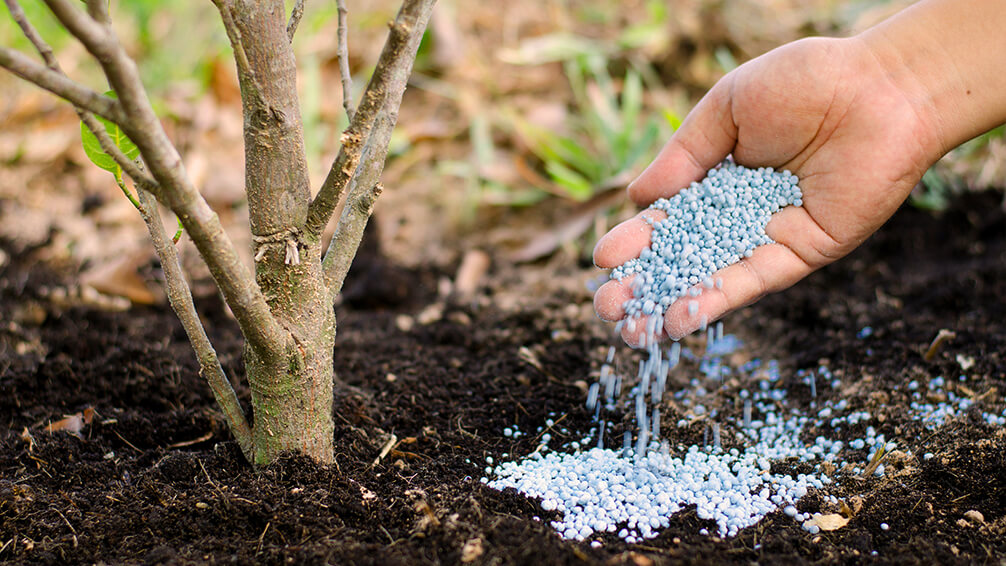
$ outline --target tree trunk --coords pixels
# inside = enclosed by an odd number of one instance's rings
[[[333,461],[333,357],[335,322],[331,298],[322,273],[320,241],[303,235],[310,195],[296,80],[296,66],[287,31],[283,0],[262,0],[255,2],[234,2],[234,21],[239,32],[235,49],[240,76],[244,115],[246,184],[252,233],[256,244],[256,279],[277,321],[290,334],[286,344],[274,349],[245,347],[247,377],[252,392],[254,463],[261,466],[272,462],[283,451],[302,453],[321,462]]]
[[[293,336],[292,344],[282,356],[263,356],[247,347],[245,354],[247,376],[251,389],[254,414],[253,435],[254,465],[270,464],[281,452],[295,452],[307,455],[320,462],[329,463],[334,457],[333,434],[333,354],[335,333],[335,318],[328,292],[321,280],[319,262],[320,244],[304,251],[301,267],[314,273],[297,276],[300,281],[299,287],[287,286],[290,293],[295,293],[299,300],[275,301],[274,311]]]

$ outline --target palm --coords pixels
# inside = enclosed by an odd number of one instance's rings
[[[788,169],[798,176],[804,193],[804,207],[784,209],[769,222],[767,233],[778,243],[758,248],[752,257],[720,271],[724,289],[700,296],[699,314],[688,316],[682,301],[673,305],[665,321],[665,330],[675,338],[695,329],[701,319],[712,320],[769,292],[788,287],[812,271],[848,253],[874,231],[892,214],[924,172],[929,134],[906,97],[884,79],[876,65],[857,43],[846,40],[807,40],[785,46],[739,68],[719,82],[700,103],[650,167],[629,189],[630,196],[641,205],[672,195],[731,152],[738,164]],[[601,267],[614,267],[635,256],[649,243],[647,226],[638,217],[615,228],[598,243],[594,261]],[[601,317],[613,321],[623,317],[620,304],[630,295],[627,285],[612,281],[599,290],[594,302]],[[639,337],[625,334],[629,343],[639,343]]]

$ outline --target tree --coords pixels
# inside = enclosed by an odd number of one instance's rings
[[[336,325],[333,305],[383,187],[379,181],[406,83],[435,0],[404,0],[358,108],[351,104],[344,0],[339,0],[338,42],[344,102],[350,123],[341,138],[341,148],[317,194],[311,199],[292,43],[306,0],[298,0],[288,19],[283,0],[214,0],[233,50],[241,90],[245,149],[245,182],[255,254],[254,276],[243,264],[216,215],[187,176],[178,153],[156,117],[133,60],[126,53],[111,27],[108,0],[85,0],[86,12],[74,0],[43,0],[56,18],[97,60],[112,90],[103,95],[69,78],[60,67],[50,47],[31,24],[17,0],[4,0],[13,19],[41,56],[44,65],[14,49],[0,45],[0,66],[72,103],[98,147],[90,147],[89,156],[103,156],[145,221],[164,272],[169,302],[178,315],[230,429],[246,457],[256,465],[266,465],[288,450],[305,454],[321,462],[333,461],[333,354]],[[158,211],[158,201],[173,212],[199,252],[235,318],[245,340],[244,358],[254,419],[250,424],[202,327],[173,242],[164,229]],[[323,250],[322,234],[342,198],[345,202],[332,242]],[[131,179],[138,196],[133,198],[120,173]]]

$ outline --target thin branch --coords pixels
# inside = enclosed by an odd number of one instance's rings
[[[106,130],[94,117],[92,113],[74,104],[75,111],[88,128],[97,138],[102,149],[140,186],[152,191],[156,190],[156,182],[142,171],[134,162],[126,157],[108,135]],[[25,37],[31,42],[50,70],[65,77],[65,73],[60,66],[51,47],[41,36],[36,29],[30,22],[17,0],[4,0],[12,17],[22,31]]]
[[[338,40],[337,54],[339,61],[339,65],[342,87],[343,103],[349,123],[353,122],[355,112],[352,102],[352,78],[349,66],[348,33],[347,21],[348,15],[345,0],[337,0],[338,14],[337,41]]]
[[[297,1],[291,13],[287,27],[287,35],[291,44],[303,15],[305,6],[305,0],[297,0]]]
[[[17,0],[4,0],[9,12],[27,39],[31,42],[50,69],[59,71],[59,67],[52,49],[45,41],[38,32],[36,28],[29,22],[25,13]]]
[[[389,98],[400,99],[405,87],[405,81],[395,85],[394,77],[409,74],[421,39],[436,0],[406,0],[391,26],[390,34],[352,122],[341,138],[342,146],[319,192],[310,205],[305,230],[308,237],[318,237],[330,219],[338,203],[356,172],[377,116]]]
[[[200,367],[200,373],[208,383],[231,431],[245,455],[251,460],[253,447],[252,430],[244,414],[237,396],[220,363],[217,355],[200,320],[174,243],[165,230],[159,214],[157,200],[150,192],[140,189],[139,194],[141,215],[147,227],[165,277],[166,290],[170,305],[178,317],[196,354]]]
[[[361,242],[365,228],[373,212],[375,203],[383,188],[379,180],[383,170],[392,132],[397,120],[397,106],[390,108],[394,101],[388,100],[368,143],[368,149],[361,169],[352,182],[347,202],[340,217],[336,231],[331,240],[323,261],[323,268],[327,287],[331,290],[333,300],[340,290]]]
[[[187,177],[181,159],[152,108],[134,62],[125,52],[110,27],[98,23],[79,10],[71,0],[45,0],[51,11],[68,31],[79,39],[100,64],[110,84],[118,95],[125,119],[117,122],[139,149],[160,189],[155,195],[179,217],[207,265],[251,348],[262,354],[283,355],[290,340],[289,334],[273,316],[263,294],[224,231],[219,219]]]
[[[234,53],[239,74],[245,77],[252,89],[255,101],[266,111],[270,108],[263,95],[261,86],[256,75],[247,57],[240,28],[235,22],[231,0],[212,0],[220,13],[223,24]]]
[[[120,123],[125,120],[123,112],[116,100],[98,93],[40,64],[19,52],[4,46],[0,46],[0,66],[22,79],[51,92],[77,106],[84,108],[113,122]]]
[[[250,456],[252,445],[252,433],[236,395],[221,366],[196,312],[189,287],[184,275],[177,251],[173,244],[178,240],[174,237],[169,242],[157,210],[157,201],[151,193],[159,188],[154,180],[134,162],[127,157],[111,139],[103,125],[88,111],[76,106],[77,113],[86,126],[97,138],[102,149],[132,178],[139,188],[139,202],[137,207],[147,227],[165,276],[168,300],[180,319],[200,363],[200,373],[205,376],[223,412],[231,430],[245,454]],[[17,0],[5,0],[12,17],[52,71],[64,74],[51,48],[28,20]],[[103,0],[99,0],[100,4],[105,5]]]
[[[74,109],[87,128],[96,136],[103,151],[109,155],[140,187],[153,192],[158,190],[156,182],[122,152],[116,144],[111,140],[102,124],[96,119],[92,113],[74,104]],[[41,36],[36,29],[30,22],[17,0],[4,0],[12,17],[18,25],[27,39],[31,42],[50,70],[65,77],[65,73],[60,66],[51,47]]]

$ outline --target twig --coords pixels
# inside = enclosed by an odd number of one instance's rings
[[[171,444],[166,447],[169,449],[175,449],[190,446],[204,442],[212,438],[214,434],[212,430],[197,438],[185,441],[176,442]]]
[[[396,435],[392,433],[380,451],[379,454],[372,463],[371,467],[375,466],[395,447],[398,442],[398,439]]]
[[[947,329],[940,329],[935,337],[927,349],[923,356],[924,361],[931,362],[934,360],[936,355],[943,344],[951,340],[956,337],[956,333]]]
[[[391,26],[390,34],[359,106],[349,127],[342,135],[342,146],[319,192],[310,205],[305,230],[308,237],[319,237],[330,219],[339,201],[348,188],[357,170],[378,115],[387,108],[385,102],[389,100],[400,100],[405,87],[405,80],[395,80],[401,78],[407,78],[410,73],[420,41],[429,19],[435,0],[406,0]],[[368,158],[384,160],[385,152],[372,152]],[[371,185],[362,190],[371,190]]]
[[[296,33],[298,27],[303,15],[305,6],[305,0],[298,0],[292,10],[287,26],[287,35],[291,43],[292,42]]]
[[[257,547],[255,552],[257,556],[262,552],[262,544],[266,539],[266,534],[269,530],[270,526],[274,524],[271,520],[270,522],[266,523],[266,528],[262,530],[262,534],[259,537],[259,546]]]
[[[22,79],[51,92],[79,107],[84,108],[113,122],[120,123],[125,120],[122,110],[116,100],[98,93],[32,60],[18,51],[0,45],[0,66]]]
[[[143,454],[143,451],[138,448],[121,435],[118,431],[114,430],[113,429],[113,433],[128,446],[138,453]]]
[[[348,11],[346,7],[345,0],[337,0],[338,13],[337,39],[338,43],[337,52],[342,86],[343,102],[348,121],[352,123],[355,113],[352,102],[352,78],[349,66],[348,33],[347,21]]]
[[[177,151],[168,138],[150,103],[135,64],[119,43],[111,28],[99,24],[75,7],[71,0],[44,0],[52,12],[67,30],[84,44],[85,48],[98,60],[110,84],[117,94],[125,117],[117,122],[138,147],[160,189],[154,194],[179,217],[200,253],[233,313],[250,347],[263,354],[281,355],[290,339],[289,334],[273,316],[262,292],[241,260],[215,214],[188,178]]]
[[[245,455],[251,460],[252,448],[252,430],[245,417],[238,399],[198,316],[189,287],[186,280],[176,247],[167,234],[157,210],[157,201],[150,192],[139,190],[141,216],[146,224],[164,273],[166,290],[170,305],[177,315],[196,354],[200,367],[200,373],[208,383],[231,431]]]
[[[105,128],[96,120],[91,112],[74,103],[74,108],[80,118],[88,128],[97,138],[101,147],[138,185],[147,190],[154,191],[158,188],[156,182],[151,178],[131,160],[123,154],[116,144],[110,139]],[[18,25],[27,39],[31,42],[50,70],[65,77],[65,73],[60,66],[51,48],[29,21],[17,0],[4,0],[12,17]]]
[[[876,449],[874,456],[870,461],[863,471],[861,478],[868,479],[877,469],[886,455],[886,444]]]

